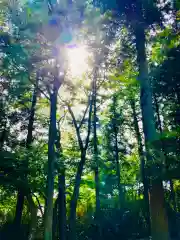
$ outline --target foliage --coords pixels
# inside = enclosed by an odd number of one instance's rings
[[[54,170],[53,219],[53,229],[54,239],[71,239],[70,226],[73,197],[78,201],[75,210],[76,231],[74,236],[78,239],[136,239],[149,237],[145,203],[145,188],[142,173],[143,166],[148,179],[148,167],[155,166],[153,177],[163,180],[164,186],[166,208],[169,218],[171,236],[178,236],[178,223],[180,207],[179,159],[180,151],[180,72],[179,68],[180,54],[178,21],[173,14],[178,14],[178,0],[175,7],[164,3],[158,5],[158,1],[91,1],[43,1],[39,0],[14,2],[5,0],[0,3],[1,12],[0,17],[0,129],[0,239],[12,239],[11,231],[17,228],[16,221],[18,213],[18,193],[23,192],[24,198],[20,227],[17,231],[21,239],[43,239],[45,210],[47,206],[47,192],[49,140],[50,139],[49,128],[51,117],[50,107],[55,81],[58,77],[60,89],[57,94],[56,121],[57,127],[54,140],[55,158]],[[153,156],[153,163],[148,163],[142,121],[141,105],[139,101],[141,95],[137,57],[136,40],[138,27],[142,24],[146,34],[146,49],[149,72],[148,78],[151,83],[157,133],[159,137],[155,144],[158,153]],[[96,169],[98,169],[99,193],[100,204],[99,215],[96,215],[97,185],[95,178]],[[82,69],[82,73],[74,74],[71,61],[75,67],[80,58],[80,69],[85,61],[88,68]],[[65,198],[65,217],[64,238],[59,234],[62,229],[63,215],[62,203]],[[97,156],[94,156],[94,125],[97,132]],[[30,123],[32,123],[31,132],[32,136],[31,143],[27,144]],[[77,179],[79,179],[79,193],[75,194]],[[142,153],[145,160],[145,166],[142,165]],[[96,107],[96,119],[93,118]],[[134,102],[135,109],[131,109]],[[93,85],[96,77],[96,86]],[[86,50],[81,54],[81,49]],[[32,222],[37,225],[32,227]],[[137,132],[138,126],[139,138]]]

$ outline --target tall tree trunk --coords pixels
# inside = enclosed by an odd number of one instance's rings
[[[33,128],[35,115],[35,111],[37,100],[38,86],[38,82],[39,80],[37,75],[36,84],[37,85],[35,85],[33,94],[32,98],[32,102],[30,114],[29,119],[28,127],[28,131],[26,143],[26,147],[29,148],[31,145],[33,141]]]
[[[143,129],[145,137],[145,142],[147,154],[147,159],[149,163],[152,162],[152,151],[154,151],[154,143],[153,143],[156,139],[156,131],[155,127],[154,114],[152,104],[152,99],[151,88],[150,83],[148,77],[148,68],[146,56],[145,45],[145,32],[143,24],[139,23],[135,30],[136,40],[137,57],[137,61],[139,69],[139,78],[141,91],[141,95],[140,99],[142,114]],[[153,240],[157,240],[161,239],[168,240],[169,238],[168,221],[164,205],[164,197],[163,188],[161,180],[157,179],[151,179],[150,184],[150,201],[151,223],[151,232]]]
[[[176,215],[175,213],[177,208],[176,207],[176,199],[174,189],[173,183],[173,179],[171,179],[169,180],[170,184],[170,200],[173,206],[173,210],[172,212],[171,219],[170,219],[173,226],[172,228],[171,226],[171,234],[177,237],[178,235],[177,226]],[[158,126],[161,137],[162,137],[163,133],[163,129],[161,120],[160,116],[160,112],[158,100],[156,95],[155,93],[153,94],[155,106],[156,111],[157,119]],[[161,145],[162,151],[164,155],[164,162],[167,170],[168,172],[169,166],[169,165],[167,157],[166,147],[164,142],[162,138],[161,141]]]
[[[57,238],[58,230],[57,232],[58,226],[58,197],[55,201],[53,211],[53,217],[52,232],[52,239],[56,239]]]
[[[136,136],[136,137],[138,144],[138,153],[140,158],[141,170],[141,174],[144,190],[143,195],[144,193],[144,199],[146,214],[146,221],[148,230],[148,234],[150,234],[150,218],[149,205],[149,201],[148,184],[148,180],[145,171],[145,159],[144,154],[142,141],[141,134],[139,128],[138,120],[136,110],[135,100],[134,99],[130,99],[130,104],[132,111],[134,124],[134,128]]]
[[[98,146],[97,127],[97,122],[98,118],[97,117],[97,102],[96,104],[97,98],[97,67],[95,67],[93,79],[93,93],[92,97],[93,107],[93,146],[94,168],[95,186],[95,195],[96,199],[95,204],[95,221],[97,229],[97,236],[96,236],[98,239],[101,238],[101,230],[100,221],[99,221],[101,209],[100,200],[100,190],[99,171],[99,167],[98,150]]]
[[[50,120],[49,131],[48,150],[48,164],[47,183],[47,203],[45,209],[45,214],[44,233],[44,240],[52,240],[52,232],[53,212],[53,204],[54,184],[54,180],[55,160],[55,150],[56,130],[56,115],[57,101],[57,97],[58,89],[56,81],[54,80],[53,92],[50,96]]]
[[[159,131],[162,138],[163,133],[163,129],[160,116],[159,104],[157,98],[156,94],[154,92],[153,96],[154,94],[154,101],[156,110],[157,120]],[[170,186],[171,192],[170,197],[174,207],[174,211],[176,209],[176,205],[175,194],[173,185],[173,181],[172,179],[168,180],[170,181]],[[161,139],[161,143],[162,151],[164,155],[165,159],[165,164],[168,171],[169,165],[167,161],[167,156],[168,158],[167,154],[165,144],[163,140],[164,139]]]
[[[93,141],[93,146],[94,154],[93,152],[94,158],[94,166],[95,182],[95,186],[96,204],[96,211],[95,215],[97,219],[100,213],[100,192],[99,175],[99,170],[98,153],[98,146],[97,130],[96,126],[97,118],[97,109],[96,105],[97,91],[97,69],[95,69],[93,78],[93,105],[94,109],[93,120],[93,134],[94,132]]]
[[[27,194],[27,198],[29,206],[31,216],[30,225],[30,229],[29,233],[28,240],[34,240],[36,238],[35,233],[36,235],[37,221],[37,207],[34,202],[31,195],[29,194]]]
[[[124,199],[121,183],[120,169],[119,156],[118,139],[118,134],[117,117],[118,117],[116,111],[117,97],[115,96],[113,96],[113,128],[115,144],[114,147],[115,153],[116,169],[116,175],[117,179],[118,191],[119,201],[118,206],[120,209],[123,205]]]
[[[16,211],[15,213],[14,224],[17,231],[17,233],[20,229],[22,216],[24,201],[24,194],[22,190],[18,190],[17,195]]]
[[[79,126],[78,127],[77,122],[73,113],[69,105],[68,106],[69,114],[70,112],[73,121],[74,127],[75,127],[78,141],[81,154],[81,159],[78,165],[77,171],[75,179],[74,188],[70,203],[70,208],[69,227],[69,232],[70,240],[76,239],[76,213],[77,203],[79,195],[79,191],[80,187],[81,179],[86,158],[86,154],[89,143],[89,140],[91,131],[91,127],[92,109],[93,101],[89,97],[89,110],[88,123],[87,136],[85,140],[85,144],[84,145],[80,134],[80,127],[82,126],[84,118],[86,114],[86,110],[85,113],[85,114]]]
[[[75,182],[73,194],[71,198],[70,207],[70,215],[69,224],[70,236],[70,240],[76,239],[76,215],[77,201],[78,201],[80,185],[81,181],[81,177],[83,172],[83,168],[85,163],[86,157],[86,151],[83,149],[81,149],[81,157],[80,164],[79,162],[78,168],[75,179]]]
[[[151,232],[152,238],[153,240],[164,239],[169,239],[169,231],[166,229],[168,229],[167,216],[165,216],[165,211],[164,198],[164,194],[163,189],[162,182],[158,180],[154,180],[151,186],[150,191],[150,200],[151,216],[152,222],[151,220],[152,234]],[[163,202],[163,206],[162,204]],[[158,223],[158,227],[157,225]]]
[[[0,114],[0,152],[3,148],[4,144],[7,139],[8,132],[7,129],[7,121],[6,112],[3,99],[0,98],[0,111],[1,109]]]
[[[58,180],[58,196],[57,203],[58,211],[57,209],[58,215],[57,213],[58,219],[57,217],[58,223],[58,231],[60,240],[65,240],[66,238],[66,203],[65,188],[66,190],[65,181],[65,166],[63,160],[63,153],[61,143],[61,136],[60,121],[59,123],[59,129],[57,129],[56,149],[57,157],[57,162]]]
[[[31,108],[30,113],[28,125],[28,131],[26,141],[26,148],[29,149],[33,141],[33,127],[34,123],[35,109],[37,101],[38,82],[39,81],[38,76],[36,78],[36,84],[34,88],[34,92],[33,92]],[[22,188],[18,189],[17,200],[17,201],[15,217],[15,222],[16,228],[20,229],[21,221],[22,217],[23,209],[25,194],[24,190]],[[26,160],[26,167],[28,170],[28,157]],[[27,175],[26,173],[24,177],[24,178],[26,182]]]
[[[3,115],[5,116],[0,116],[0,120],[1,126],[0,124],[1,129],[0,136],[0,151],[3,149],[4,143],[7,137],[7,128],[6,130],[7,126],[7,120],[5,114]],[[4,117],[5,119],[6,120],[3,119]],[[0,106],[1,108],[1,104]]]
[[[59,194],[58,197],[58,205],[59,209],[58,213],[59,231],[59,236],[60,240],[65,240],[66,238],[66,204],[65,187],[65,170],[64,166],[63,166],[58,175]]]

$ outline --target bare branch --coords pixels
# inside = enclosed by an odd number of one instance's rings
[[[37,196],[33,193],[32,193],[34,197],[35,197],[38,204],[39,208],[40,211],[42,216],[43,216],[43,212],[42,207]]]
[[[77,122],[73,112],[69,104],[66,106],[68,106],[68,110],[72,118],[74,127],[75,127],[76,132],[78,140],[79,146],[81,150],[84,148],[80,133],[79,128],[77,124]]]
[[[88,100],[88,104],[84,112],[84,114],[80,123],[78,127],[80,129],[83,124],[85,118],[90,104],[89,98]]]
[[[50,100],[50,98],[41,88],[37,87],[38,90],[49,100]],[[29,81],[35,86],[37,85],[29,78]]]
[[[89,141],[91,130],[92,115],[92,106],[93,104],[92,99],[91,97],[89,111],[88,124],[88,128],[87,135],[85,143],[85,145],[84,149],[87,150],[89,142]]]

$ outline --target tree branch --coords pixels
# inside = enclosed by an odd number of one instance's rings
[[[37,196],[33,193],[32,193],[34,197],[35,197],[37,202],[42,216],[43,216],[43,211],[41,205]]]
[[[80,123],[78,127],[80,129],[83,124],[84,120],[88,110],[90,103],[89,98],[88,100],[88,104],[84,112],[84,114]]]
[[[63,116],[61,116],[57,122],[58,128],[60,129],[61,122],[65,119],[67,113],[64,108],[64,112]]]
[[[75,127],[76,132],[78,140],[79,146],[81,150],[84,148],[80,133],[79,128],[77,124],[77,122],[73,112],[69,104],[66,106],[68,106],[68,110],[72,118],[74,127]]]
[[[85,146],[84,148],[86,151],[89,143],[89,141],[91,130],[91,126],[92,118],[91,120],[92,116],[92,106],[93,104],[92,99],[91,97],[89,111],[88,124],[88,128],[87,135],[85,143]]]
[[[39,87],[37,87],[38,90],[49,100],[50,100],[50,97]],[[29,78],[29,81],[35,86],[37,85]]]
[[[38,86],[37,88],[49,101],[50,99],[50,97],[46,95],[47,94],[43,92],[45,91],[41,90]],[[36,88],[36,84],[30,79],[30,77],[29,75],[28,79]],[[15,62],[13,60],[14,66],[16,69],[16,70],[20,71],[21,70],[17,68],[19,67],[17,67]],[[25,68],[27,71],[26,67]],[[39,77],[39,76],[38,75],[38,77]]]

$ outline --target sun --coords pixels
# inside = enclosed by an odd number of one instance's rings
[[[67,54],[68,68],[70,72],[70,74],[74,77],[80,76],[87,71],[88,67],[88,62],[87,64],[88,56],[89,55],[86,47],[84,46],[72,46],[67,48]]]

